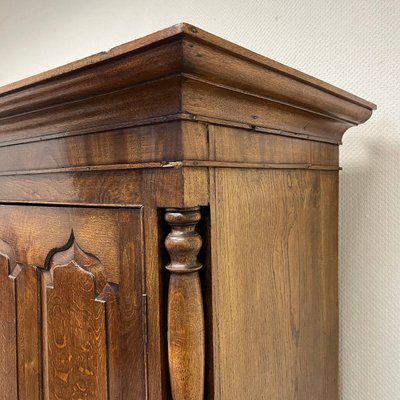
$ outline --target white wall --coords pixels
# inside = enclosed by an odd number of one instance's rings
[[[378,104],[379,109],[369,122],[347,134],[341,151],[341,163],[345,170],[341,173],[340,232],[341,370],[342,400],[400,400],[400,208],[400,94],[400,2],[396,0],[352,0],[318,1],[250,0],[246,1],[190,0],[166,1],[106,0],[0,0],[0,85],[19,79],[111,47],[182,21],[186,21],[343,88]]]

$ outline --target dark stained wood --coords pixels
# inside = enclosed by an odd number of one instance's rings
[[[143,211],[141,207],[136,217],[132,219],[132,210],[123,209],[118,214],[118,222],[121,234],[118,246],[121,256],[119,290],[120,294],[119,303],[119,326],[115,325],[112,328],[119,337],[119,341],[114,343],[114,351],[119,353],[120,358],[114,362],[120,376],[118,396],[109,395],[109,399],[118,398],[133,400],[139,398],[146,399],[146,353],[142,351],[147,348],[143,332],[142,295],[145,291],[145,271],[143,217]],[[108,326],[114,325],[111,322]]]
[[[166,302],[164,302],[165,292],[163,275],[164,267],[160,250],[163,246],[163,235],[160,222],[162,217],[156,208],[144,207],[143,212],[143,220],[144,240],[146,244],[144,253],[146,269],[145,283],[147,296],[147,345],[148,397],[150,399],[167,399],[169,386],[168,372],[166,328],[165,324],[166,314]]]
[[[153,47],[158,43],[163,43],[167,40],[177,37],[187,36],[192,40],[197,40],[201,42],[205,42],[215,48],[221,50],[228,54],[235,54],[239,57],[263,66],[265,70],[273,70],[291,78],[296,81],[303,82],[311,86],[320,87],[324,91],[341,97],[348,98],[351,102],[365,106],[374,109],[375,105],[367,101],[315,78],[263,56],[223,39],[202,30],[187,23],[181,23],[147,36],[104,52],[67,65],[3,87],[0,89],[0,94],[5,94],[11,92],[56,78],[62,78],[69,75],[74,72],[78,72],[85,68],[92,67],[112,59]]]
[[[119,211],[114,209],[58,207],[36,207],[0,205],[0,213],[3,223],[0,227],[0,235],[15,249],[16,257],[24,265],[44,266],[49,252],[54,248],[62,248],[67,243],[73,229],[76,239],[82,247],[102,260],[107,280],[118,284],[120,279],[121,252],[118,245],[123,234],[120,229]],[[140,223],[139,210],[130,210],[139,220],[135,223]],[[32,223],[36,227],[36,231],[31,229]],[[43,238],[41,232],[48,232]],[[97,232],[95,236],[92,232]]]
[[[207,160],[208,153],[206,131],[198,128],[199,124],[191,124],[190,129],[184,129],[179,122],[171,122],[167,123],[151,125],[98,133],[33,142],[12,146],[0,147],[0,172],[19,171],[61,169],[77,167],[104,166],[126,164],[153,162],[158,161],[163,162],[179,160]]]
[[[2,355],[0,361],[0,379],[2,386],[0,398],[6,400],[39,400],[41,392],[40,373],[40,357],[38,357],[40,349],[38,325],[40,310],[38,291],[39,285],[39,278],[36,267],[25,267],[16,263],[15,253],[12,247],[4,241],[0,241],[0,286],[2,295],[0,299],[1,304],[0,311],[0,337],[0,351]]]
[[[8,348],[7,357],[3,358],[8,371],[7,376],[15,382],[10,385],[10,393],[18,384],[19,392],[18,399],[62,398],[69,399],[129,399],[145,398],[145,346],[142,329],[142,298],[144,279],[142,218],[140,209],[86,208],[2,205],[0,211],[4,218],[0,234],[10,245],[2,241],[2,251],[7,268],[3,268],[6,280],[0,282],[1,288],[14,296],[3,297],[8,303],[1,308],[9,317],[1,314],[1,321],[9,321],[1,327],[7,327],[2,343]],[[23,265],[16,264],[15,259],[21,260]],[[89,252],[83,251],[80,246],[85,247]],[[6,399],[17,399],[16,395]]]
[[[41,373],[42,364],[40,332],[41,311],[40,296],[41,277],[39,268],[32,266],[25,266],[16,270],[19,273],[15,276],[17,297],[17,313],[18,323],[17,327],[18,369],[18,400],[41,400],[43,391]]]
[[[331,144],[299,139],[235,128],[186,121],[181,123],[173,122],[113,131],[40,141],[0,147],[0,176],[11,176],[74,172],[139,170],[156,168],[207,167],[276,168],[288,167],[293,168],[321,168],[338,166],[338,147]],[[61,176],[57,181],[62,182]]]
[[[225,125],[238,123],[299,135],[305,135],[316,140],[340,143],[342,135],[350,127],[366,121],[376,106],[346,92],[268,59],[264,58],[186,24],[182,24],[136,43],[132,43],[113,51],[107,56],[97,56],[29,80],[0,89],[0,142],[7,143],[52,135],[65,135],[89,133],[151,123],[161,119],[207,118]]]
[[[179,113],[179,97],[181,81],[180,77],[172,76],[164,79],[128,88],[87,99],[82,107],[82,101],[63,104],[53,108],[40,109],[31,114],[19,114],[14,117],[6,117],[0,121],[1,142],[20,140],[26,137],[39,137],[47,135],[61,134],[84,133],[134,125],[136,121],[152,117]],[[51,109],[51,124],[49,113]]]
[[[43,300],[44,376],[44,399],[58,398],[103,400],[107,399],[107,353],[106,302],[101,301],[106,282],[97,260],[83,253],[75,242],[60,256],[61,261],[56,260],[58,254],[56,254],[48,272],[44,275]],[[85,264],[94,267],[93,271],[84,269]],[[78,261],[79,257],[83,259],[82,263]],[[109,321],[113,326],[115,321]]]
[[[203,303],[201,285],[198,271],[203,267],[197,258],[202,242],[200,235],[195,231],[195,227],[201,217],[199,208],[189,208],[187,209],[167,209],[165,219],[172,228],[166,239],[165,244],[171,259],[166,268],[171,272],[169,283],[168,304],[168,357],[172,396],[172,400],[202,400],[204,396],[205,370],[205,336]]]
[[[42,84],[34,92],[24,87],[22,91],[14,91],[0,101],[0,118],[17,113],[21,114],[33,108],[39,109],[85,98],[89,98],[101,94],[132,86],[140,82],[152,80],[165,76],[178,73],[180,69],[182,54],[180,42],[176,41],[163,44],[159,46],[145,50],[140,57],[135,57],[135,53],[127,54],[127,58],[116,57],[108,63],[101,62],[95,66],[93,61],[90,68],[80,70],[80,73],[67,76],[62,82],[53,79]],[[93,74],[97,76],[93,80]],[[112,68],[113,74],[109,73]]]
[[[16,176],[6,176],[0,177],[0,202],[13,202],[47,204],[64,204],[96,206],[102,205],[107,206],[124,206],[139,207],[143,204],[165,207],[173,202],[180,207],[208,204],[208,176],[206,168],[175,168],[159,168],[165,171],[160,173],[159,169],[139,169],[139,171],[117,171],[69,173],[48,174]],[[145,190],[146,196],[142,197]]]
[[[0,377],[1,387],[0,400],[10,400],[17,399],[18,394],[17,353],[17,318],[15,281],[11,275],[17,267],[15,261],[15,256],[11,247],[3,241],[0,241],[0,288],[1,292],[0,301]]]
[[[338,400],[337,228],[339,148],[344,131],[367,120],[377,106],[356,96],[184,23],[141,39],[0,89],[0,400],[84,399],[91,400],[262,400]]]
[[[19,89],[28,88],[39,83],[45,82],[47,83],[53,81],[58,86],[61,77],[69,77],[75,71],[83,72],[98,64],[102,64],[111,59],[117,59],[127,54],[132,54],[143,49],[153,48],[156,43],[163,43],[177,36],[181,35],[183,27],[181,23],[174,26],[160,31],[114,48],[85,58],[37,75],[2,87],[0,91],[1,94],[15,92]],[[149,67],[147,64],[143,70],[144,72],[149,71]],[[93,80],[89,78],[90,84],[96,84]]]

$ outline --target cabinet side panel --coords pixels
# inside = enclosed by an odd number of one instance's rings
[[[246,162],[280,164],[306,164],[310,166],[327,166],[338,167],[338,157],[339,149],[337,145],[315,141],[294,138],[243,129],[211,125],[209,131],[213,139],[215,151],[214,158],[218,161]]]
[[[214,327],[216,399],[281,400],[337,400],[337,337],[338,310],[337,305],[337,203],[338,176],[337,171],[258,170],[216,169],[212,177],[215,188],[211,204]]]

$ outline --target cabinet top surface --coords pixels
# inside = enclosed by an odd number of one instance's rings
[[[4,86],[0,87],[0,95],[49,80],[54,79],[97,64],[102,63],[114,58],[118,58],[131,53],[141,51],[173,38],[186,36],[206,43],[212,46],[215,46],[228,53],[265,67],[265,68],[279,72],[295,80],[303,82],[327,92],[331,93],[372,110],[376,109],[376,105],[339,88],[292,68],[261,55],[186,23],[181,23],[113,48],[111,50],[102,52],[48,71],[33,76]]]
[[[342,136],[348,129],[369,119],[376,105],[329,84],[246,49],[188,24],[182,23],[95,55],[0,88],[0,142],[22,140],[33,137],[48,135],[80,134],[155,123],[168,120],[192,120],[239,127],[277,134],[287,134],[302,138],[340,144]]]

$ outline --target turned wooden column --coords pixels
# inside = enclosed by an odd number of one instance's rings
[[[200,211],[198,207],[182,209],[167,209],[165,218],[171,227],[171,231],[166,238],[165,244],[171,259],[166,268],[171,272],[169,283],[168,304],[168,355],[171,386],[173,400],[203,400],[204,395],[205,343],[204,314],[201,286],[198,272],[202,267],[197,258],[202,242],[200,235],[196,232],[195,227],[201,217]]]

